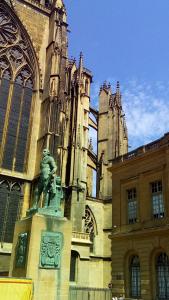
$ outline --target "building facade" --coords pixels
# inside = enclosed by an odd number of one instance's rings
[[[161,300],[169,299],[169,203],[168,199],[169,195],[169,134],[167,133],[160,139],[133,151],[112,161],[112,165],[111,169],[113,186],[112,193],[112,232],[111,236],[112,246],[112,290],[114,296],[124,295],[125,299]]]
[[[110,160],[127,152],[127,131],[122,110],[120,91],[118,83],[116,92],[112,94],[110,85],[104,84],[100,92],[100,107],[98,111],[90,106],[90,86],[92,82],[92,72],[85,67],[82,53],[78,63],[68,57],[68,29],[66,8],[62,0],[5,0],[0,2],[0,243],[0,275],[8,275],[9,266],[15,221],[26,216],[26,212],[32,204],[34,190],[36,186],[39,174],[39,165],[43,149],[48,148],[57,162],[57,175],[61,177],[62,183],[66,190],[66,194],[64,206],[65,216],[72,220],[73,227],[72,238],[72,248],[70,278],[70,285],[93,288],[106,288],[111,280],[111,245],[108,236],[111,231],[112,224],[111,207],[111,184],[110,175],[107,171],[107,166],[111,165]],[[94,153],[91,141],[89,142],[89,126],[98,131],[98,153]],[[93,170],[97,173],[97,197],[92,197]],[[112,151],[108,152],[111,146]]]

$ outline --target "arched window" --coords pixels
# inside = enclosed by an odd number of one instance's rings
[[[0,241],[10,243],[14,240],[13,239],[14,228],[16,220],[20,217],[20,212],[22,204],[22,197],[21,184],[19,183],[0,179]]]
[[[31,117],[32,99],[34,80],[34,61],[32,51],[29,43],[25,35],[12,14],[5,4],[0,4],[0,167],[10,170],[14,170],[20,172],[25,172],[26,161],[27,157],[27,150],[29,146],[29,138],[31,127]]]
[[[71,252],[70,270],[70,279],[68,279],[72,282],[78,281],[77,280],[77,275],[78,261],[79,253],[73,250]]]
[[[138,256],[134,256],[131,258],[130,265],[130,296],[133,298],[137,298],[141,296],[141,292],[140,277],[140,265],[139,258]]]
[[[168,300],[169,298],[169,257],[165,254],[167,253],[160,253],[157,258],[156,261],[156,267],[157,285],[157,299],[160,300]]]
[[[96,226],[94,217],[89,207],[87,206],[86,205],[85,214],[85,220],[84,231],[90,235],[90,240],[92,244],[91,243],[90,251],[93,252],[94,250],[94,238],[96,234]]]

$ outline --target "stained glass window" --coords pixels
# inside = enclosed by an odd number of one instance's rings
[[[14,18],[2,3],[0,3],[0,167],[10,170],[14,170],[20,172],[26,172],[26,166],[25,162],[27,157],[26,152],[29,145],[29,134],[31,126],[30,121],[32,102],[33,81],[34,75],[34,68],[31,49],[27,43],[25,36]]]

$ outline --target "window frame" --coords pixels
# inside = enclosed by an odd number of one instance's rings
[[[150,182],[150,186],[151,200],[151,210],[153,219],[163,219],[165,216],[165,205],[164,196],[163,187],[163,183],[162,179],[160,179]],[[157,213],[156,211],[157,209]]]
[[[129,264],[129,279],[130,277],[129,284],[129,293],[130,297],[134,299],[138,299],[141,298],[141,272],[140,261],[139,256],[135,254],[130,257]],[[139,285],[137,287],[137,291],[135,295],[133,294],[132,277],[132,270],[134,266],[136,271],[136,266],[137,268],[137,273],[139,270],[139,276],[137,276],[136,280],[135,279],[134,283],[137,282],[137,285],[139,282]],[[139,264],[138,265],[134,264],[132,266],[132,262],[133,262],[135,258],[138,259]]]
[[[78,267],[79,257],[79,253],[77,251],[73,250],[71,250],[70,265],[70,269],[69,282],[72,283],[76,283],[78,280]],[[72,268],[72,257],[73,257],[76,259],[74,260],[75,264],[73,265],[74,269],[73,280],[72,279],[72,272],[71,274]],[[74,253],[74,257],[73,255]]]
[[[169,298],[169,257],[166,252],[160,252],[156,257],[155,261],[155,265],[156,283],[156,296],[158,300],[168,300]],[[161,292],[162,290],[165,295],[161,297],[160,296],[160,290],[159,286],[163,279],[163,281],[164,284],[162,288],[161,286]],[[157,261],[160,259],[160,256],[165,256],[164,261],[163,259],[164,264],[163,264],[160,262]],[[159,280],[159,272],[162,273],[163,276],[160,278],[161,280]],[[157,269],[160,268],[160,270]],[[165,286],[165,291],[164,289]],[[162,268],[163,266],[163,270]],[[168,278],[168,282],[167,280]]]
[[[137,188],[135,187],[131,187],[126,190],[127,206],[127,223],[130,225],[137,223],[138,215],[138,209],[137,192]],[[129,203],[133,203],[134,204],[134,208],[135,216],[134,216],[130,218],[129,216],[130,214],[132,215],[131,211],[129,215]],[[133,193],[132,194],[131,198],[129,200],[129,192]],[[135,194],[134,198],[133,195],[134,194]],[[134,193],[133,192],[134,190]],[[133,207],[132,208],[133,210]]]

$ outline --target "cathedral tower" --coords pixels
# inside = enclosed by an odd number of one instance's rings
[[[107,168],[111,166],[111,160],[128,152],[128,140],[127,129],[125,120],[125,116],[122,108],[120,88],[119,82],[117,82],[116,91],[117,92],[113,93],[112,92],[110,84],[105,83],[100,87],[99,104],[98,131],[98,186],[98,194],[99,198],[103,199],[107,199],[111,198],[112,192],[112,185],[109,172],[108,172]]]

